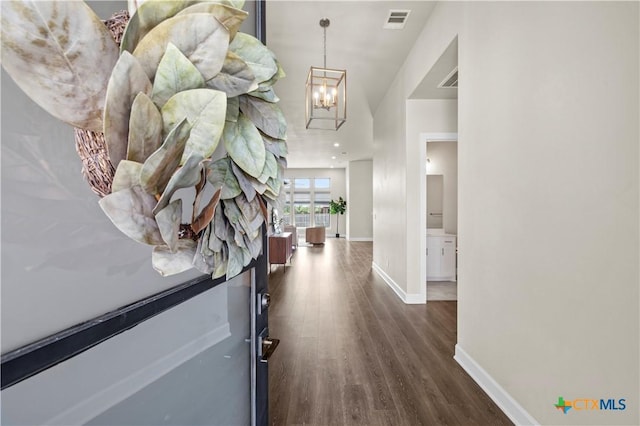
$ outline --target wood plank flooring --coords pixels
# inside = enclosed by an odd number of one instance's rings
[[[371,268],[373,243],[328,239],[324,246],[298,248],[290,266],[274,266],[269,281],[272,304],[269,311],[270,335],[282,341],[269,362],[270,400],[271,425],[512,425],[508,419],[453,359],[456,336],[456,302],[431,302],[427,305],[405,305]]]

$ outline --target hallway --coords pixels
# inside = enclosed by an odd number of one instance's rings
[[[371,269],[373,243],[328,239],[324,246],[299,247],[293,256],[291,266],[274,266],[270,276],[270,335],[282,341],[270,361],[270,416],[272,425],[442,425],[494,425],[511,424],[508,419],[453,359],[456,336],[456,302],[431,302],[427,305],[405,305]]]

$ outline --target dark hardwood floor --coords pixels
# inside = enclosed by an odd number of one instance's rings
[[[405,305],[371,268],[373,243],[328,239],[324,246],[297,248],[290,266],[273,266],[269,283],[272,303],[270,309],[270,335],[282,341],[269,361],[271,425],[512,425],[508,419],[453,359],[456,336],[456,302],[430,302],[426,305]]]

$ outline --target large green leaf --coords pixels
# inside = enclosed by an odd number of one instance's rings
[[[107,89],[104,116],[104,134],[110,158],[114,168],[121,160],[126,158],[128,141],[129,121],[133,103],[140,92],[147,94],[151,93],[151,83],[144,72],[139,62],[129,52],[124,52],[120,57],[113,70]]]
[[[183,119],[168,135],[160,148],[147,159],[143,165],[140,176],[142,186],[149,194],[162,194],[171,178],[178,166],[186,145],[191,127],[186,119]]]
[[[204,2],[189,7],[181,11],[177,16],[193,13],[208,13],[213,15],[230,32],[230,39],[234,38],[242,23],[248,15],[248,13],[238,8],[214,2]]]
[[[280,158],[287,156],[288,152],[286,141],[269,137],[269,136],[262,134],[266,150],[271,153]]]
[[[228,249],[226,243],[223,243],[223,248],[220,252],[215,252],[213,256],[213,260],[214,270],[212,274],[212,278],[216,279],[221,277],[225,275],[227,270],[228,258]]]
[[[227,108],[225,120],[233,122],[237,122],[239,113],[239,97],[227,97]]]
[[[197,243],[197,247],[192,261],[195,268],[199,271],[205,274],[212,274],[214,271],[214,253],[207,255],[203,254],[203,252],[207,251],[209,247],[205,247],[207,243],[203,238],[200,238]]]
[[[133,52],[139,42],[146,34],[163,21],[174,16],[183,9],[197,2],[193,0],[150,0],[144,1],[138,0],[135,14],[131,13],[131,3],[130,10],[131,17],[125,29],[121,42],[120,50],[125,51]]]
[[[256,127],[267,135],[277,139],[286,140],[287,125],[286,120],[279,106],[275,104],[255,97],[243,95],[239,97],[240,107],[240,111],[250,118]]]
[[[218,189],[208,203],[203,209],[201,213],[195,219],[191,225],[192,230],[196,233],[198,233],[209,225],[214,216],[216,208],[218,205],[220,198],[220,190]]]
[[[260,223],[262,223],[262,217],[260,205],[256,197],[251,203],[243,196],[236,198],[236,203],[238,207],[246,219],[250,222],[254,220],[258,215],[260,218]]]
[[[162,143],[163,124],[160,112],[146,94],[141,92],[136,96],[132,106],[129,122],[129,129],[127,151],[127,159],[133,161],[143,163],[154,152],[159,148]]]
[[[249,92],[248,95],[251,96],[259,98],[265,100],[265,101],[274,103],[279,102],[279,99],[272,88],[269,88],[265,90],[260,90],[260,89]]]
[[[219,73],[223,65],[229,42],[229,32],[213,15],[197,13],[173,17],[164,21],[150,31],[138,44],[133,53],[139,60],[150,79],[154,78],[156,71],[169,42],[173,43],[195,66],[200,72],[205,80],[209,80]]]
[[[153,268],[163,276],[171,276],[188,270],[193,268],[193,260],[196,253],[196,248],[197,244],[193,240],[187,239],[182,239],[178,241],[176,252],[172,252],[170,248],[166,246],[155,246],[152,255],[152,262]]]
[[[188,158],[184,165],[172,175],[161,197],[158,201],[157,205],[154,209],[154,214],[165,208],[169,203],[173,195],[178,189],[192,187],[198,184],[201,180],[202,168],[202,157],[195,155]]]
[[[2,45],[2,65],[20,88],[41,107],[57,118],[77,127],[100,132],[103,126],[103,112],[107,83],[118,57],[118,48],[104,24],[84,2],[58,1],[3,1],[1,5],[0,41]]]
[[[284,70],[279,62],[276,57],[275,61],[276,61],[277,70],[275,74],[268,80],[264,81],[259,84],[259,89],[257,90],[264,91],[270,89],[274,86],[277,81],[286,76]]]
[[[241,189],[248,201],[252,201],[256,195],[256,191],[247,178],[244,172],[233,162],[231,162],[231,166],[234,174],[239,184]]]
[[[234,198],[239,195],[242,191],[238,182],[232,170],[230,162],[228,157],[224,157],[214,162],[209,163],[207,166],[209,172],[207,176],[208,181],[217,189],[221,189],[221,199],[225,199]]]
[[[278,71],[278,66],[274,54],[257,39],[247,34],[239,32],[229,46],[229,50],[237,55],[244,60],[252,71],[258,84],[271,79]]]
[[[167,49],[160,62],[154,79],[152,95],[153,102],[160,108],[174,95],[185,90],[201,88],[205,86],[204,79],[199,71],[173,43],[169,43]]]
[[[278,165],[276,161],[275,157],[272,153],[267,151],[265,159],[265,166],[260,177],[258,177],[258,181],[262,183],[267,183],[268,179],[277,177],[278,169]]]
[[[191,134],[182,159],[182,163],[192,155],[199,155],[205,158],[211,156],[218,144],[224,128],[226,112],[226,95],[222,92],[210,89],[194,89],[178,93],[168,100],[162,109],[162,115],[166,131],[186,117],[192,127]]]
[[[259,177],[262,173],[265,162],[266,151],[260,133],[247,117],[241,114],[236,123],[228,122],[224,129],[223,137],[227,151],[234,162],[249,175],[255,177]]]
[[[230,98],[253,91],[258,87],[252,71],[244,61],[232,52],[228,51],[224,64],[220,73],[210,80],[206,82],[207,86],[219,90],[224,91],[227,95]]]
[[[228,280],[239,274],[243,270],[244,256],[242,250],[232,241],[227,241],[228,246],[229,250],[229,256],[226,275],[226,279]]]
[[[119,164],[116,170],[112,183],[112,192],[117,192],[121,190],[131,188],[134,186],[140,186],[140,173],[142,168],[142,164],[134,161],[122,160]]]
[[[172,252],[176,252],[178,245],[180,228],[182,216],[182,199],[177,199],[158,212],[155,216],[158,226],[158,227],[163,239]]]
[[[160,245],[164,243],[152,211],[156,203],[155,197],[147,193],[139,186],[133,186],[110,194],[99,200],[99,205],[105,213],[118,229],[130,238],[141,243],[152,245]]]

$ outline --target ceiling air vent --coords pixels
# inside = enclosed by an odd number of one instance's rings
[[[458,88],[458,69],[457,67],[453,70],[452,70],[438,86],[438,88]]]
[[[411,11],[409,10],[390,10],[386,21],[382,28],[387,29],[403,29],[405,25],[407,19]]]

